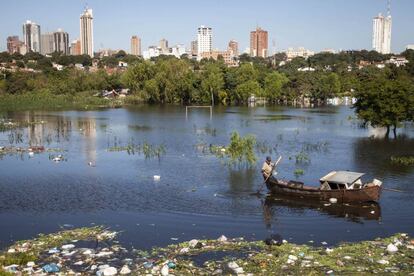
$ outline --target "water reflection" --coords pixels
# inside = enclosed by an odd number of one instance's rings
[[[414,166],[403,166],[391,163],[391,156],[408,155],[414,155],[414,139],[411,139],[402,137],[397,139],[386,139],[364,138],[356,139],[353,146],[353,154],[354,162],[358,167],[362,168],[364,172],[370,173],[374,177],[384,177],[391,173],[399,175],[404,175],[412,173],[414,169]]]
[[[324,215],[337,218],[344,218],[348,221],[363,224],[365,220],[374,220],[381,221],[381,206],[377,203],[353,204],[329,204],[316,201],[309,201],[301,200],[289,197],[279,196],[267,196],[263,202],[263,217],[266,228],[270,229],[272,226],[272,222],[277,221],[278,211],[281,209],[288,209],[290,213],[305,215],[308,210],[312,210]]]

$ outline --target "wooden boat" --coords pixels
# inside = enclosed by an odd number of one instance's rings
[[[360,178],[365,174],[346,171],[333,171],[320,179],[320,187],[308,186],[304,185],[304,183],[296,181],[287,181],[275,178],[273,175],[266,180],[266,185],[271,194],[292,196],[305,199],[324,201],[330,201],[340,203],[369,202],[377,202],[379,201],[382,189],[382,182],[376,179],[368,183],[363,183]]]

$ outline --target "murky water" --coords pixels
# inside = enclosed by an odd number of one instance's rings
[[[233,237],[242,236],[248,239],[263,239],[275,233],[289,240],[301,243],[326,241],[332,243],[347,240],[359,240],[389,235],[398,232],[414,233],[414,168],[390,164],[391,155],[414,154],[414,127],[408,124],[399,131],[405,138],[387,141],[368,137],[376,134],[373,130],[362,129],[349,117],[355,114],[347,107],[330,107],[318,109],[302,109],[270,107],[246,108],[242,107],[216,108],[211,119],[208,110],[190,110],[186,119],[184,107],[143,107],[94,111],[49,112],[29,112],[0,114],[0,118],[39,123],[17,130],[0,132],[0,146],[26,147],[30,144],[61,150],[30,155],[26,152],[0,155],[0,248],[16,240],[33,237],[39,233],[52,232],[71,225],[75,227],[104,224],[116,230],[123,230],[119,240],[138,249],[164,245],[194,238],[216,238],[222,234]],[[405,193],[384,191],[379,205],[349,206],[328,206],[303,203],[281,198],[267,200],[251,195],[262,183],[260,168],[265,155],[284,156],[278,168],[279,177],[295,179],[295,169],[303,170],[304,174],[297,178],[316,186],[319,178],[332,170],[349,170],[367,173],[367,180],[375,177],[383,180],[385,187],[399,189]],[[261,146],[257,148],[258,163],[254,169],[228,168],[207,150],[210,144],[227,144],[233,129],[242,134],[253,133]],[[107,151],[109,148],[125,146],[129,143],[140,144],[165,145],[166,154],[159,157],[145,158],[145,154]],[[295,156],[301,153],[310,160],[297,164]],[[52,158],[61,153],[65,160],[53,163]],[[154,181],[154,175],[160,175],[160,181]]]

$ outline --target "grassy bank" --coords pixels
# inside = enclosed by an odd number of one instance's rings
[[[11,272],[26,272],[41,273],[47,265],[53,264],[58,271],[64,274],[75,273],[105,275],[125,274],[142,275],[148,274],[157,275],[228,275],[232,274],[255,275],[360,275],[395,273],[399,275],[407,275],[414,272],[414,241],[407,234],[399,234],[386,238],[354,243],[343,243],[331,248],[327,245],[316,247],[293,244],[282,240],[274,241],[273,246],[261,241],[248,242],[242,239],[228,239],[223,236],[216,240],[193,240],[160,248],[154,248],[150,251],[128,250],[119,245],[116,241],[104,242],[99,241],[115,238],[116,233],[107,231],[102,228],[95,227],[69,230],[47,235],[42,235],[35,239],[19,242],[0,253],[0,275],[7,275]],[[81,240],[96,240],[92,247],[85,248],[86,243]],[[69,241],[73,244],[63,245]]]
[[[114,99],[106,99],[93,96],[93,92],[83,92],[72,95],[64,94],[66,95],[56,95],[44,92],[39,92],[37,93],[28,93],[12,95],[10,94],[6,94],[0,95],[0,111],[15,111],[38,110],[49,110],[86,109],[93,109],[105,107],[115,107],[120,106],[124,103],[122,100]]]

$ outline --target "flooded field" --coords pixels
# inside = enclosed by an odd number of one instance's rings
[[[378,131],[360,128],[352,110],[347,107],[329,107],[317,109],[301,109],[274,107],[247,108],[243,107],[216,108],[211,119],[208,110],[192,109],[186,118],[184,107],[163,107],[144,106],[133,108],[84,111],[1,113],[0,135],[0,249],[17,240],[30,238],[40,233],[51,233],[63,228],[104,225],[121,232],[119,240],[127,246],[146,249],[197,238],[216,238],[223,234],[229,237],[244,237],[249,240],[264,239],[275,233],[292,242],[314,244],[361,240],[392,235],[397,232],[414,233],[414,166],[392,162],[392,156],[414,155],[414,127],[408,124],[399,130],[401,137],[396,140],[375,139]],[[396,189],[404,192],[384,191],[379,204],[366,204],[361,206],[325,205],[285,199],[252,196],[263,182],[260,169],[266,155],[284,156],[278,168],[279,177],[290,179],[297,179],[312,185],[318,185],[318,179],[332,170],[348,170],[367,173],[366,179],[378,178],[384,182],[384,187]],[[227,145],[232,131],[238,131],[241,135],[254,134],[258,143],[255,149],[258,160],[254,168],[228,167],[210,151],[211,145]]]

